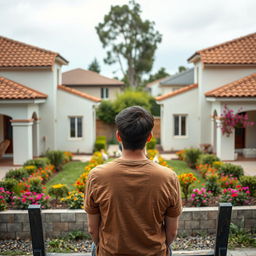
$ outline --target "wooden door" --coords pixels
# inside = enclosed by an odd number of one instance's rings
[[[10,123],[11,118],[7,116],[4,116],[4,139],[6,139],[10,140],[10,144],[5,153],[9,153],[9,154],[13,153],[13,135],[11,121]]]
[[[238,149],[245,148],[245,128],[235,128],[235,149]]]

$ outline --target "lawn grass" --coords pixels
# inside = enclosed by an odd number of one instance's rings
[[[189,167],[185,161],[177,160],[169,160],[168,163],[171,167],[177,174],[178,175],[185,173],[192,173],[196,176],[197,180],[196,182],[191,185],[191,188],[200,188],[204,186],[203,184],[205,184],[205,178],[204,180],[200,174],[199,174],[197,170],[194,170]]]
[[[55,184],[65,184],[68,186],[69,190],[73,190],[74,188],[73,184],[74,184],[78,177],[85,171],[84,168],[87,164],[87,162],[73,161],[70,162],[64,165],[63,170],[55,175],[55,176],[46,183],[46,188],[47,192],[50,187]]]

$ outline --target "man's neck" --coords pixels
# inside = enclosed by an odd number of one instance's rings
[[[139,150],[135,150],[135,151],[123,149],[121,159],[126,160],[136,161],[137,160],[146,160],[147,158],[145,153],[145,149]]]

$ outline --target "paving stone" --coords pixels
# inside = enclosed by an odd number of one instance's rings
[[[15,232],[22,231],[22,224],[20,223],[9,223],[8,222],[7,227],[8,232]]]
[[[70,213],[62,213],[60,214],[61,216],[61,222],[75,222],[76,220],[76,214]]]

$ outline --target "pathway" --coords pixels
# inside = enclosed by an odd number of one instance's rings
[[[229,161],[233,164],[242,166],[244,170],[245,175],[251,176],[255,176],[256,174],[256,161]]]

